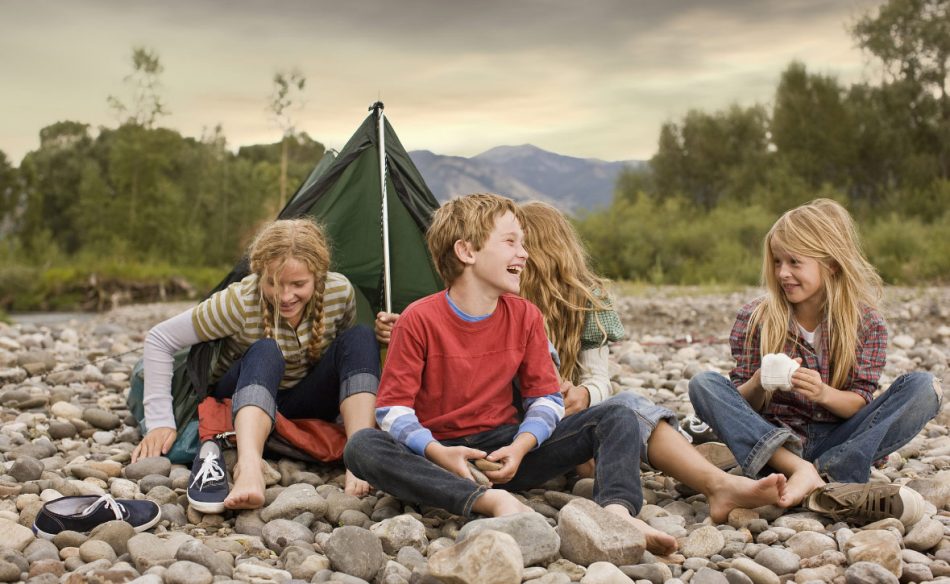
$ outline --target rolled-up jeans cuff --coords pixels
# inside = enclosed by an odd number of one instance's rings
[[[339,400],[341,402],[353,395],[360,393],[368,393],[377,394],[379,380],[377,376],[371,373],[356,373],[343,380],[340,384]]]
[[[276,402],[270,391],[263,385],[250,385],[237,389],[232,397],[232,415],[236,416],[240,409],[247,406],[255,406],[267,413],[270,418],[273,426],[275,422],[277,409]]]
[[[468,496],[464,502],[462,513],[463,517],[472,517],[472,509],[477,499],[486,493],[489,487],[480,484],[477,489]]]
[[[796,456],[801,457],[803,453],[802,443],[800,438],[787,428],[781,427],[771,431],[760,439],[751,450],[748,456],[742,463],[742,467],[746,476],[753,479],[758,478],[760,472],[768,463],[778,448],[784,447]]]
[[[640,458],[642,462],[649,464],[648,449],[648,442],[658,423],[665,419],[674,429],[678,428],[678,418],[672,410],[656,404],[649,399],[630,390],[626,390],[611,397],[601,403],[612,401],[622,403],[635,412],[637,417],[640,441],[641,441]]]

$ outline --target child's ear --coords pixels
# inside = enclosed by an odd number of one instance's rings
[[[838,275],[840,271],[840,265],[837,261],[833,260],[832,259],[829,263],[829,270],[832,276],[833,275]]]
[[[474,264],[475,259],[474,256],[474,249],[470,242],[462,240],[456,240],[454,244],[454,251],[458,259],[464,264],[469,265]]]

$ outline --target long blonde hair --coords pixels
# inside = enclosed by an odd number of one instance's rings
[[[856,363],[856,352],[863,312],[866,308],[877,308],[883,293],[882,280],[861,250],[859,237],[852,218],[844,207],[831,199],[817,199],[783,214],[766,235],[763,246],[762,282],[767,289],[767,297],[754,309],[750,322],[750,331],[761,325],[760,354],[782,352],[789,337],[789,324],[793,311],[784,294],[774,268],[773,244],[791,254],[816,259],[819,265],[823,296],[820,318],[827,336],[831,367],[830,385],[843,389]],[[791,342],[799,342],[797,331]],[[751,342],[752,333],[747,336],[747,342]]]
[[[520,206],[525,236],[525,247],[528,252],[527,266],[521,277],[520,288],[522,296],[538,306],[544,316],[546,330],[561,359],[560,376],[576,384],[579,380],[580,368],[577,360],[581,346],[581,337],[586,317],[590,311],[607,309],[607,281],[592,272],[588,264],[588,257],[575,230],[558,210],[549,204],[538,202],[529,202]]]
[[[304,312],[304,318],[312,317],[311,334],[307,349],[307,360],[313,362],[320,357],[323,332],[324,291],[330,262],[330,251],[322,228],[311,218],[277,220],[267,224],[259,231],[249,249],[250,270],[262,280],[269,278],[278,298],[266,298],[261,288],[260,299],[265,338],[273,338],[278,325],[279,315],[273,307],[279,304],[280,286],[279,277],[288,260],[295,259],[303,263],[314,278],[314,292]]]

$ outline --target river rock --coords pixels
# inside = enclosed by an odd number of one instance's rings
[[[8,549],[20,551],[26,548],[35,538],[31,529],[8,519],[0,518],[0,549]]]
[[[310,484],[297,483],[289,486],[280,493],[273,502],[262,510],[260,514],[262,521],[267,522],[276,519],[291,519],[305,512],[311,513],[316,517],[322,517],[326,514],[328,506],[327,501],[317,493],[315,488]]]
[[[39,479],[45,468],[42,462],[30,456],[19,456],[11,467],[8,472],[17,482],[22,483]]]
[[[755,561],[779,575],[796,573],[799,570],[801,557],[785,549],[775,548],[770,547],[763,550],[754,557]]]
[[[400,515],[382,521],[371,526],[370,531],[378,537],[386,554],[394,555],[401,549],[408,546],[425,553],[428,543],[425,525],[417,519],[409,515]]]
[[[534,565],[548,564],[558,557],[561,544],[561,540],[557,533],[540,514],[533,512],[527,512],[503,517],[482,519],[469,522],[459,531],[456,541],[461,542],[473,534],[486,529],[507,533],[512,536],[519,546],[526,567]]]
[[[900,578],[902,564],[900,542],[897,536],[890,531],[884,530],[869,530],[859,532],[850,537],[844,546],[844,550],[851,565],[860,562],[871,562],[881,565],[897,578]]]
[[[633,584],[634,581],[616,566],[608,562],[596,562],[589,566],[587,571],[581,579],[581,584]]]
[[[769,569],[748,558],[737,558],[732,561],[731,568],[739,571],[746,575],[755,584],[779,584],[780,581],[777,575]]]
[[[338,571],[371,581],[386,562],[381,541],[371,531],[355,526],[344,526],[333,531],[322,548],[329,559],[333,568]]]
[[[924,517],[914,525],[904,537],[903,542],[906,547],[920,552],[924,552],[931,549],[942,541],[944,534],[944,525],[939,521]]]
[[[630,565],[638,563],[645,549],[645,539],[641,532],[634,527],[632,523],[607,511],[592,501],[581,498],[571,501],[559,511],[557,532],[561,539],[560,553],[565,558],[577,564],[588,565],[598,561],[606,561],[619,565]]]
[[[681,552],[686,558],[695,557],[702,557],[707,558],[720,552],[725,544],[724,537],[716,527],[710,526],[705,526],[697,529],[690,533],[682,547]]]
[[[130,480],[137,481],[148,475],[153,474],[168,476],[171,469],[171,463],[169,459],[165,457],[157,456],[151,457],[143,458],[125,467],[125,477]]]
[[[805,558],[818,555],[827,550],[837,550],[838,546],[834,539],[821,533],[805,531],[795,534],[786,541],[786,545],[789,550],[801,558]]]
[[[521,584],[524,562],[518,545],[509,534],[485,529],[476,533],[462,542],[437,552],[429,558],[428,567],[430,574],[446,584],[478,584],[490,582],[494,584]],[[491,557],[491,561],[484,560]]]
[[[880,565],[869,561],[860,561],[852,564],[846,571],[845,576],[847,584],[899,584],[899,579],[892,572]]]
[[[309,544],[313,542],[313,533],[309,528],[294,521],[285,519],[276,519],[267,523],[263,526],[261,536],[266,546],[270,549],[278,553],[282,552],[284,548],[296,542],[303,542]]]
[[[212,572],[205,566],[189,561],[176,561],[165,571],[163,577],[165,584],[211,584],[214,579]]]

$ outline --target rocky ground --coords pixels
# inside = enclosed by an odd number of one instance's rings
[[[298,581],[400,584],[408,582],[658,583],[901,582],[950,581],[950,409],[945,405],[939,417],[872,476],[874,481],[908,484],[923,494],[929,505],[924,519],[910,527],[892,519],[861,528],[797,509],[785,513],[773,508],[732,512],[727,525],[712,525],[704,496],[694,495],[670,478],[647,470],[642,477],[646,502],[640,518],[679,539],[679,554],[662,559],[642,551],[642,537],[589,501],[593,483],[588,479],[564,478],[522,495],[536,512],[503,519],[470,521],[436,510],[405,505],[381,492],[360,500],[343,494],[340,467],[274,460],[268,475],[267,505],[262,511],[203,516],[188,509],[185,494],[189,469],[158,458],[127,464],[139,434],[125,405],[130,373],[148,326],[184,308],[177,304],[127,307],[81,321],[0,326],[0,452],[4,470],[0,480],[0,582],[27,581],[36,584],[139,581],[152,583],[199,584],[230,580],[256,583]],[[681,289],[661,289],[618,300],[629,338],[611,348],[615,387],[633,388],[684,415],[691,413],[685,387],[690,376],[709,368],[725,372],[732,366],[726,339],[737,307],[754,296],[755,291],[712,295]],[[950,289],[889,289],[885,310],[892,334],[884,385],[905,371],[924,369],[944,377],[950,355]],[[126,524],[110,521],[88,536],[66,531],[51,541],[35,538],[29,527],[44,502],[65,495],[105,493],[121,498],[148,498],[162,506],[163,519],[151,532],[134,534]]]

